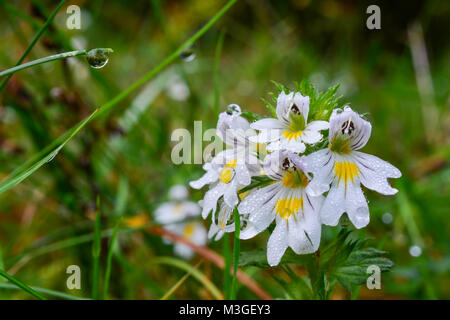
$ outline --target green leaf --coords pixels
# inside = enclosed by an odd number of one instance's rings
[[[355,240],[350,238],[350,232],[344,229],[340,233],[335,241],[322,251],[320,264],[320,268],[328,273],[330,283],[337,279],[347,290],[351,291],[352,286],[364,284],[368,277],[367,268],[372,265],[378,266],[382,272],[388,271],[393,267],[394,263],[385,257],[386,252],[369,247],[365,247],[369,239],[357,239]]]
[[[262,268],[269,268],[267,260],[266,248],[261,248],[254,250],[241,252],[239,260],[239,267],[250,266],[254,266]],[[291,263],[300,264],[306,264],[310,262],[313,256],[314,255],[309,254],[305,255],[299,255],[294,252],[289,248],[288,248],[280,261],[279,266],[285,264]]]
[[[245,118],[250,122],[252,122],[260,119],[261,117],[259,115],[249,111],[245,111],[241,113],[241,116]]]

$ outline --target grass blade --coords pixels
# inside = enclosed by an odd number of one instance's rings
[[[192,273],[192,270],[190,270],[173,286],[166,292],[160,300],[167,300],[189,277]],[[196,264],[194,268],[196,269],[201,265],[202,261],[200,261],[200,262]]]
[[[67,0],[61,0],[57,7],[56,8],[49,17],[45,23],[42,27],[38,32],[26,50],[17,63],[16,66],[20,65],[23,61],[39,39],[53,20],[57,13]],[[6,84],[12,76],[12,74],[9,74],[7,78],[6,77],[0,85],[0,93]]]
[[[100,264],[101,242],[101,217],[100,202],[98,197],[97,200],[97,212],[95,220],[94,233],[94,239],[92,255],[93,255],[93,276],[92,293],[92,297],[94,300],[99,298],[99,288],[100,268]]]
[[[237,208],[234,209],[235,231],[235,235],[233,253],[233,275],[230,296],[230,300],[232,300],[236,299],[237,285],[237,270],[239,262],[240,248],[240,217]]]
[[[158,65],[126,89],[117,95],[101,107],[97,108],[91,115],[79,124],[62,135],[53,142],[36,156],[17,169],[4,180],[0,184],[0,194],[9,190],[21,182],[51,159],[68,142],[83,128],[91,121],[102,115],[106,114],[109,110],[161,71],[178,58],[179,54],[194,43],[210,29],[238,0],[231,0],[220,10],[198,31],[169,56]]]
[[[109,249],[108,249],[106,266],[104,283],[103,296],[104,301],[107,297],[109,282],[110,277],[112,260],[114,251],[115,243],[119,227],[121,223],[122,219],[120,218],[119,218],[114,228],[113,233],[110,239]]]
[[[46,295],[69,300],[91,300],[88,298],[75,296],[62,292],[34,286],[30,286],[30,288],[39,293],[46,294]],[[0,289],[4,289],[21,290],[16,285],[5,283],[0,283]]]
[[[224,39],[225,34],[225,30],[223,29],[220,33],[217,41],[215,53],[214,68],[214,106],[215,114],[218,118],[219,110],[219,100],[220,96],[219,85],[219,68],[220,58],[222,50]]]
[[[47,300],[46,298],[42,296],[34,290],[28,286],[24,284],[15,278],[9,275],[9,274],[2,270],[0,270],[0,276],[4,277],[5,278],[24,291],[32,295],[38,299],[41,300]]]
[[[202,273],[193,266],[187,263],[182,260],[170,257],[161,257],[153,260],[152,262],[156,264],[164,264],[176,267],[191,273],[193,277],[203,284],[208,291],[212,294],[215,299],[222,300],[224,299],[223,295],[217,287]]]

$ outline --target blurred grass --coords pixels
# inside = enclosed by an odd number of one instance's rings
[[[120,101],[107,117],[100,117],[78,133],[54,159],[17,186],[0,196],[0,244],[5,271],[16,270],[16,276],[26,284],[83,297],[90,296],[93,280],[91,246],[97,195],[102,200],[102,252],[99,263],[102,269],[107,263],[108,240],[118,217],[148,216],[166,198],[169,187],[177,183],[185,184],[202,173],[199,165],[173,165],[170,159],[172,130],[185,127],[193,133],[193,120],[203,120],[203,129],[213,128],[221,111],[230,103],[237,103],[244,109],[268,116],[262,100],[274,89],[270,79],[294,87],[294,81],[309,79],[321,90],[341,82],[338,93],[358,111],[367,114],[373,126],[372,137],[363,151],[379,156],[400,168],[404,177],[393,183],[400,193],[394,197],[384,197],[367,190],[372,222],[359,234],[371,236],[397,265],[391,273],[382,276],[382,291],[359,290],[358,298],[424,299],[450,297],[449,192],[450,80],[449,39],[441,34],[449,29],[450,5],[444,1],[411,2],[407,7],[395,3],[379,2],[382,14],[382,30],[372,31],[365,28],[365,7],[374,3],[323,0],[261,1],[241,1],[192,47],[195,57],[191,62],[180,59],[137,91]],[[76,49],[111,47],[115,52],[104,69],[92,70],[82,58],[57,61],[23,71],[13,76],[0,94],[0,179],[4,178],[58,137],[137,80],[144,73],[173,52],[175,46],[189,37],[224,5],[223,1],[153,1],[125,4],[119,1],[68,1],[30,53],[29,60]],[[111,276],[107,298],[160,298],[185,275],[185,271],[151,264],[156,257],[172,255],[172,249],[158,237],[141,231],[125,232],[119,227],[110,270]],[[52,1],[8,1],[6,9],[0,9],[0,67],[3,71],[15,64],[58,2]],[[430,128],[424,121],[407,34],[408,27],[417,20],[422,24],[434,91],[433,101],[439,117],[430,142],[423,131]],[[189,276],[170,298],[214,298],[204,285]],[[281,297],[280,288],[268,272],[249,267],[246,272],[275,297]],[[198,268],[226,297],[224,274],[206,261]],[[65,7],[75,3],[82,8],[82,30],[67,30]],[[82,271],[82,290],[66,289],[66,266],[78,264]],[[266,246],[267,233],[240,243],[245,250]],[[9,299],[28,298],[27,293],[1,288],[0,297]],[[251,292],[238,286],[237,298],[256,298]],[[408,251],[413,244],[422,247],[422,255],[414,258]],[[324,227],[324,241],[337,235],[335,228]],[[344,290],[336,290],[333,298],[351,298]],[[210,248],[221,253],[223,243],[211,243]],[[200,200],[204,192],[192,190],[193,199]],[[189,264],[195,266],[201,257],[195,257]]]

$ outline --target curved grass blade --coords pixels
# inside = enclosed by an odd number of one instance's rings
[[[212,294],[214,298],[219,300],[223,300],[224,298],[222,294],[219,290],[204,274],[199,271],[193,266],[187,263],[182,260],[170,257],[160,257],[151,261],[156,264],[163,264],[173,266],[191,273],[193,277],[197,279],[201,283],[203,284],[208,291]]]
[[[24,284],[15,278],[9,275],[9,274],[2,270],[0,270],[0,276],[4,277],[5,278],[24,291],[32,295],[38,299],[41,300],[47,300],[46,298],[42,296],[34,290],[28,286]]]
[[[62,292],[34,286],[30,286],[30,288],[39,293],[46,294],[46,295],[69,300],[91,300],[88,298],[75,296]],[[4,283],[0,283],[0,289],[4,289],[21,290],[16,285],[12,284]]]
[[[189,277],[192,273],[192,269],[191,271],[189,271],[166,292],[160,300],[166,300],[183,284]],[[196,269],[200,266],[203,261],[200,261],[200,262],[196,264],[194,268]]]
[[[21,182],[47,162],[53,158],[79,131],[91,121],[95,119],[99,116],[107,113],[117,104],[161,71],[178,58],[179,55],[187,48],[193,44],[211,28],[238,0],[229,0],[227,4],[212,17],[204,26],[185,42],[169,56],[154,68],[126,89],[114,97],[101,107],[96,109],[93,113],[74,128],[70,129],[54,141],[42,151],[10,174],[7,178],[0,183],[0,194],[9,190]]]

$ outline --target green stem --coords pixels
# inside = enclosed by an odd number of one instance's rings
[[[34,290],[8,274],[5,271],[1,270],[0,271],[0,276],[4,277],[5,278],[26,292],[27,292],[35,297],[40,300],[47,300],[46,298],[42,296]]]
[[[88,50],[77,50],[75,51],[67,52],[59,54],[53,55],[43,58],[35,60],[22,64],[16,66],[12,68],[0,72],[0,77],[2,77],[30,67],[51,61],[63,59],[87,54]]]
[[[236,299],[237,285],[237,271],[239,262],[240,248],[240,217],[237,208],[235,208],[234,211],[235,234],[233,253],[233,274],[232,283],[231,287],[230,300],[232,300]]]
[[[219,35],[217,42],[215,54],[214,69],[214,86],[215,90],[214,93],[214,104],[215,116],[217,117],[219,113],[219,100],[220,96],[219,87],[219,68],[220,58],[222,50],[225,32],[225,30],[222,30]]]
[[[38,32],[26,50],[17,63],[16,66],[20,65],[34,46],[44,32],[53,20],[57,13],[67,0],[61,0],[59,4],[49,17],[45,23],[42,27]],[[0,93],[6,84],[12,76],[12,74],[9,74],[7,78],[3,80],[3,81],[0,85]]]
[[[225,262],[224,273],[224,289],[225,297],[229,297],[230,295],[231,281],[230,269],[231,265],[231,252],[229,244],[229,238],[228,233],[225,233],[223,237],[223,254]]]
[[[99,205],[99,201],[97,198],[97,206],[98,210],[95,221],[93,250],[92,252],[93,258],[93,275],[92,296],[93,300],[98,299],[99,295],[99,288],[100,268],[100,264],[101,242],[101,213]]]
[[[111,238],[107,256],[107,261],[105,273],[105,279],[103,293],[103,300],[107,299],[107,295],[108,289],[111,270],[112,259],[114,251],[115,243],[119,227],[121,223],[122,219],[120,217],[114,228],[114,230]]]

